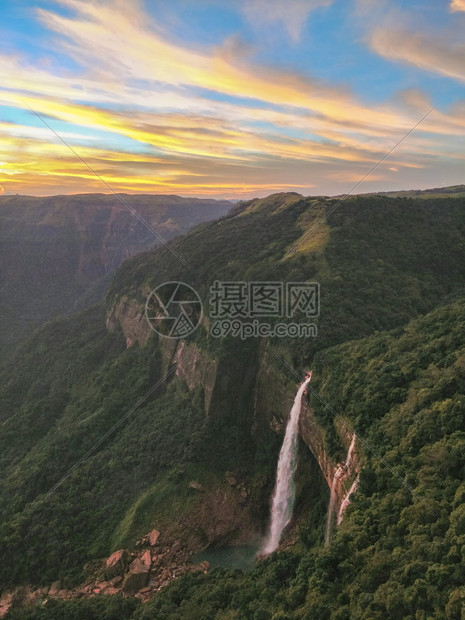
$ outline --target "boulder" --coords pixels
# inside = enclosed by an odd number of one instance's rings
[[[3,617],[9,610],[13,603],[14,598],[14,594],[10,592],[3,594],[1,598],[0,599],[0,617]]]
[[[156,544],[159,537],[160,536],[160,532],[158,530],[154,529],[147,535],[147,539],[150,546],[154,546]]]
[[[147,549],[142,555],[140,559],[142,563],[150,569],[152,562],[151,553],[149,549]]]
[[[124,550],[119,550],[112,553],[106,561],[105,568],[105,575],[107,579],[111,579],[124,573],[127,567],[128,559],[128,553]]]
[[[123,583],[123,590],[126,594],[133,595],[146,586],[149,580],[149,566],[145,565],[138,557],[130,565],[128,574],[126,576]]]

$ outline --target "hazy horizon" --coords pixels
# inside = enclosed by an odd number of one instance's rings
[[[133,196],[175,196],[181,198],[189,198],[201,200],[206,200],[210,199],[219,201],[224,200],[234,202],[245,200],[251,200],[255,198],[264,198],[273,194],[286,193],[297,193],[304,198],[309,198],[315,196],[333,197],[338,198],[346,194],[317,194],[313,193],[307,194],[302,194],[290,190],[279,192],[274,192],[267,194],[251,196],[247,198],[234,196],[228,198],[226,197],[206,195],[192,195],[186,194],[143,192],[110,192],[96,191],[69,193],[53,194],[39,194],[1,193],[0,197],[24,196],[30,198],[47,198],[65,196],[92,196],[90,195],[114,196],[116,199],[118,195]],[[386,191],[381,190],[369,192],[359,191],[349,194],[354,196],[359,195],[381,193],[394,193],[442,190],[454,187],[463,187],[465,192],[465,184],[457,183],[459,184],[444,186],[429,186],[422,188],[399,188]]]

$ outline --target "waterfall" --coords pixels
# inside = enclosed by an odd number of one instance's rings
[[[352,438],[351,443],[349,447],[345,464],[345,465],[348,471],[349,468],[351,463],[352,455],[355,445],[356,438],[356,434],[354,431]]]
[[[334,509],[335,502],[336,498],[336,485],[338,477],[340,473],[341,467],[338,467],[335,472],[332,480],[331,487],[330,500],[327,514],[325,534],[325,545],[329,544],[330,540]]]
[[[350,488],[346,496],[341,504],[338,514],[337,521],[338,526],[342,521],[344,513],[347,507],[350,503],[350,497],[355,490],[357,489],[359,481],[359,474],[356,478]]]
[[[270,529],[261,552],[265,556],[278,548],[282,533],[292,516],[295,494],[294,475],[296,467],[298,424],[301,408],[302,396],[311,378],[311,374],[302,384],[298,390],[292,407],[279,457],[277,471],[275,487],[272,502]]]
[[[330,541],[332,525],[334,513],[334,508],[336,500],[336,487],[339,479],[348,475],[356,439],[356,434],[354,431],[352,438],[347,454],[347,456],[344,464],[337,467],[332,480],[330,498],[326,522],[325,537],[325,545],[329,544]],[[341,511],[343,503],[341,505],[338,515],[337,524],[340,523],[339,517],[342,521],[342,512]],[[343,510],[349,503],[348,499],[351,493],[356,487],[350,490],[344,501],[348,500],[347,503]],[[358,484],[358,476],[356,481]]]

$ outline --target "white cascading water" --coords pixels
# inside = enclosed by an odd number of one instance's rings
[[[350,503],[350,497],[356,490],[358,486],[359,480],[359,474],[356,478],[350,488],[340,507],[337,518],[337,525],[339,525],[342,521],[344,513],[347,507]]]
[[[336,490],[337,480],[348,472],[350,466],[356,439],[356,434],[354,431],[352,438],[344,465],[337,468],[334,474],[331,485],[331,491],[326,523],[325,538],[325,545],[329,544],[331,536],[332,525],[334,513],[334,509],[336,498]],[[348,499],[352,491],[350,489],[349,492],[345,499]],[[337,523],[339,524],[339,514],[343,515],[339,509],[338,519]]]
[[[339,466],[335,472],[332,480],[331,487],[330,500],[327,514],[325,534],[325,544],[328,545],[330,541],[331,532],[335,501],[336,499],[336,485],[337,479],[341,469]]]
[[[356,434],[354,431],[352,438],[351,443],[349,447],[345,464],[346,468],[349,469],[351,463],[352,455],[355,445],[356,438]]]
[[[278,461],[277,474],[272,503],[270,529],[261,552],[264,555],[268,555],[277,549],[284,529],[292,517],[295,494],[294,476],[297,462],[296,456],[297,446],[298,425],[301,408],[301,401],[304,390],[312,377],[308,377],[299,388],[292,407]]]

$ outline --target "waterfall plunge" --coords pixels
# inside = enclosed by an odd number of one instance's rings
[[[341,466],[336,471],[333,477],[331,485],[330,500],[327,514],[325,534],[325,544],[328,545],[330,541],[332,524],[333,518],[334,508],[336,497],[336,485]]]
[[[301,408],[302,396],[309,381],[310,377],[300,385],[291,411],[279,457],[276,480],[272,503],[270,530],[262,549],[262,555],[268,555],[277,549],[284,529],[292,517],[295,494],[294,475],[296,467],[298,424]]]
[[[331,536],[332,525],[334,513],[334,509],[336,498],[336,488],[338,480],[342,477],[348,474],[356,439],[356,433],[354,432],[348,451],[345,463],[337,468],[334,474],[331,485],[331,491],[326,523],[325,538],[325,545],[329,544]],[[342,519],[342,515],[349,502],[348,499],[351,493],[355,490],[358,483],[358,476],[357,479],[352,486],[343,503],[339,511],[337,523],[339,524]],[[347,502],[343,510],[342,506],[347,500]]]

